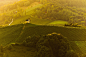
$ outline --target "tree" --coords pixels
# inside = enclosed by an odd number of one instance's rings
[[[70,50],[70,46],[68,41],[67,38],[66,38],[63,36],[61,34],[53,33],[52,34],[48,34],[48,35],[43,36],[39,39],[39,41],[37,42],[36,47],[38,51],[38,53],[37,53],[38,57],[46,57],[47,55],[49,55],[48,57],[51,56],[51,57],[54,57],[55,56],[55,57],[64,57],[66,55],[67,51],[69,51]],[[49,54],[48,52],[50,52]],[[51,56],[52,53],[52,56]],[[47,51],[49,51],[47,52]],[[48,53],[48,54],[47,53]]]

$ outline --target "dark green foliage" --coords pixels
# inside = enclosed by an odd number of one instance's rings
[[[0,53],[4,52],[4,48],[1,44],[0,49]]]
[[[36,47],[36,43],[37,43],[40,37],[41,36],[37,36],[35,35],[31,37],[30,36],[25,39],[22,44],[25,46],[30,47]]]
[[[36,45],[37,51],[38,51],[37,56],[40,57],[46,57],[47,56],[46,53],[49,52],[47,51],[48,50],[49,50],[50,53],[48,55],[49,56],[54,57],[52,56],[59,57],[64,57],[66,55],[67,51],[71,50],[70,49],[70,45],[68,41],[65,37],[60,34],[54,33],[50,34],[44,36],[40,38]],[[44,52],[46,51],[47,52]]]
[[[53,56],[54,57],[52,53],[51,49],[45,46],[41,46],[35,57],[52,57]]]
[[[0,46],[0,57],[3,57],[4,53],[4,51],[5,51],[3,46],[1,44]]]
[[[50,45],[52,49],[55,56],[59,57],[63,57],[65,54],[70,48],[69,44],[67,40],[65,41],[64,42],[64,37],[59,34],[58,35],[56,34],[52,34],[51,38],[52,37],[52,39],[50,39],[49,43],[50,41]]]
[[[25,46],[30,47],[35,47],[35,43],[31,42],[29,42],[25,44]]]
[[[8,45],[6,48],[9,50],[10,50],[14,47],[12,45]]]
[[[50,34],[41,36],[35,36],[37,35],[27,37],[24,41],[23,44],[25,46],[29,47],[33,47],[37,49],[37,53],[36,53],[35,57],[66,57],[70,56],[68,57],[77,56],[77,54],[73,51],[74,52],[69,52],[71,49],[69,42],[67,39],[67,38],[60,34],[54,33]]]
[[[51,19],[49,20],[53,19],[51,20],[56,20],[57,17],[62,17],[60,16],[62,15],[58,16],[59,12],[60,11],[64,9],[62,7],[58,7],[58,6],[54,4],[55,5],[51,5],[51,3],[47,3],[49,4],[46,4],[39,8],[35,9],[35,13],[34,16],[35,14],[38,18],[47,19]],[[57,18],[60,19],[62,18]]]
[[[36,47],[38,51],[41,47],[41,46],[45,45],[43,46],[50,47],[48,39],[42,38],[40,38],[38,42],[36,43]]]
[[[63,26],[67,26],[76,27],[82,27],[80,25],[76,24],[69,23],[71,24],[66,24]]]
[[[77,0],[75,1],[70,0],[69,2],[68,0],[64,1],[64,0],[54,0],[54,1],[53,0],[46,0],[46,1],[43,1],[43,0],[40,1],[44,4],[42,7],[35,9],[35,13],[34,13],[34,16],[37,16],[38,18],[40,18],[40,19],[49,19],[49,20],[64,20],[64,21],[68,21],[69,23],[77,23],[81,25],[83,25],[81,23],[82,20],[85,21],[86,18],[85,17],[86,10],[84,8],[78,8],[79,6],[76,5],[75,3]],[[82,2],[83,3],[82,1],[79,0],[78,3]],[[83,1],[86,2],[85,0]],[[71,3],[73,3],[72,5]],[[81,5],[81,4],[78,4]],[[70,2],[72,2],[70,3]],[[86,5],[85,3],[84,3]],[[81,19],[79,20],[79,19]],[[84,24],[86,23],[86,22]],[[46,3],[45,3],[46,2]],[[70,4],[69,3],[70,3]],[[74,4],[74,5],[73,5]],[[83,7],[83,6],[82,6]],[[76,27],[76,26],[75,27]]]

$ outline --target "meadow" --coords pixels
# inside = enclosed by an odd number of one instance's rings
[[[50,24],[57,25],[55,24],[60,25],[68,24],[68,22],[67,21],[57,20],[58,21],[54,21],[48,24]]]
[[[7,38],[8,40],[8,38],[12,39],[16,38],[16,40],[21,32],[22,31],[23,31],[22,35],[19,37],[21,40],[29,36],[33,36],[34,34],[37,35],[42,35],[54,32],[60,33],[66,37],[71,41],[85,41],[86,39],[86,34],[85,36],[86,31],[85,33],[86,29],[85,28],[81,28],[77,27],[78,28],[71,28],[73,27],[69,28],[65,27],[53,26],[40,25],[30,24],[17,24],[19,25],[14,25],[0,28],[0,39],[4,39]],[[23,28],[24,26],[24,30]],[[1,42],[3,42],[2,40]],[[8,35],[9,35],[9,36],[8,37]],[[13,38],[13,36],[14,36],[14,37]]]
[[[40,25],[30,24],[17,24],[19,25],[14,25],[5,27],[1,27],[0,30],[0,45],[3,44],[1,45],[5,46],[11,43],[22,43],[24,39],[25,40],[27,37],[37,35],[44,35],[49,34],[54,32],[59,33],[66,37],[67,37],[71,44],[73,49],[75,49],[77,52],[82,53],[83,53],[84,52],[85,54],[84,50],[83,52],[81,52],[81,50],[84,48],[82,47],[81,49],[80,46],[80,45],[75,44],[78,43],[80,44],[81,43],[82,45],[82,41],[84,41],[86,41],[86,29],[85,28],[81,28],[77,27],[78,28],[71,28],[73,27],[69,28],[67,27],[53,26]],[[79,41],[81,41],[81,42],[78,42]],[[85,49],[85,47],[83,44],[84,47]],[[72,40],[73,42],[71,42]],[[74,41],[77,41],[77,42],[76,42]],[[79,52],[79,48],[80,50]]]

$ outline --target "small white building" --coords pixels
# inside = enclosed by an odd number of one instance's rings
[[[26,19],[26,22],[24,23],[30,23],[30,19]]]

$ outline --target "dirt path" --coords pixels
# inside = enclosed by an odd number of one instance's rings
[[[19,37],[22,35],[24,28],[25,30],[25,25],[24,25],[20,34]]]
[[[16,42],[19,41],[20,38],[24,31],[25,27],[25,25],[23,26],[18,38],[14,41]]]

